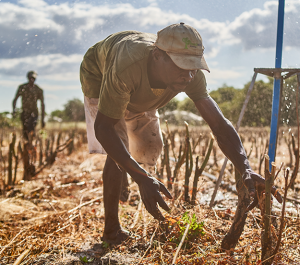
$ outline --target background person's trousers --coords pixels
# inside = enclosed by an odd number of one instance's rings
[[[139,163],[143,164],[148,167],[155,166],[158,159],[161,153],[163,146],[162,136],[160,127],[158,114],[156,110],[140,113],[134,113],[126,110],[125,115],[115,126],[115,130],[120,137],[133,158]],[[88,143],[89,153],[95,153],[106,154],[104,149],[95,137],[94,124],[98,109],[98,98],[91,98],[85,97],[84,101]]]

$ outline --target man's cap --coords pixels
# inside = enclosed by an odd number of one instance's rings
[[[27,74],[28,79],[32,77],[36,79],[37,77],[37,73],[34,71],[29,71]]]
[[[206,62],[203,55],[204,51],[204,47],[202,43],[202,39],[200,35],[197,30],[192,27],[182,22],[180,23],[171,25],[161,30],[157,34],[157,41],[153,44],[160,49],[167,52],[167,53],[175,64],[180,68],[188,70],[204,69],[210,72]]]

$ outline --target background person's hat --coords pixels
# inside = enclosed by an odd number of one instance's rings
[[[157,39],[154,45],[160,49],[167,52],[167,53],[175,64],[179,67],[183,69],[190,70],[202,69],[206,70],[210,72],[206,62],[203,55],[204,49],[201,37],[197,30],[192,27],[181,22],[181,23],[171,25],[161,30],[157,34]]]
[[[29,71],[27,74],[28,79],[30,79],[32,77],[36,79],[37,77],[37,73],[34,71]]]

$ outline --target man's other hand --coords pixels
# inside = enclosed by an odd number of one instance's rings
[[[139,188],[142,200],[147,210],[155,219],[160,220],[164,220],[164,218],[162,214],[158,208],[157,203],[166,211],[170,211],[170,209],[162,197],[160,193],[161,191],[167,198],[172,199],[172,196],[163,183],[154,178],[149,173],[147,178],[143,179],[143,181],[139,183]]]
[[[247,169],[243,175],[242,177],[244,184],[248,190],[249,194],[252,198],[254,198],[253,202],[249,205],[247,211],[251,210],[252,209],[258,204],[257,191],[261,193],[265,191],[265,179],[263,178],[258,174],[249,169]],[[279,203],[282,203],[282,197],[275,186],[272,186],[271,191],[271,192],[276,199]]]

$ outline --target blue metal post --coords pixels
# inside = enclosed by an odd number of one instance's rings
[[[269,150],[269,156],[270,160],[269,169],[271,172],[271,163],[275,161],[276,147],[277,138],[278,124],[280,101],[281,87],[280,89],[281,81],[280,76],[275,75],[274,80],[273,95],[272,106],[271,129],[270,135]],[[284,12],[285,0],[279,0],[278,13],[277,34],[276,49],[275,68],[281,68],[282,54],[283,39],[284,17]]]

